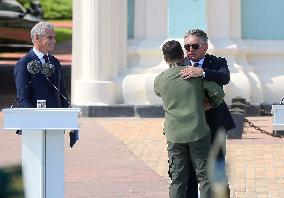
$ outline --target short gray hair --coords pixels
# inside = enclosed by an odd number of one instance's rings
[[[42,38],[45,34],[45,31],[48,29],[54,30],[54,26],[51,24],[47,22],[41,21],[43,22],[38,22],[31,30],[31,38],[33,43],[36,36],[37,35],[41,36]]]
[[[190,36],[195,36],[202,40],[205,44],[206,43],[208,42],[208,37],[206,33],[202,30],[198,29],[192,29],[185,33],[184,38],[185,39]]]

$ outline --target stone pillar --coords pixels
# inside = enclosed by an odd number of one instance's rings
[[[135,1],[134,16],[134,38],[143,38],[147,39],[154,38],[161,38],[165,39],[167,36],[167,4],[165,0],[137,0]]]
[[[207,10],[208,14],[207,18],[208,34],[210,41],[210,49],[212,53],[217,55],[226,57],[231,73],[231,80],[229,84],[225,87],[226,94],[225,99],[230,104],[233,97],[239,96],[245,98],[249,102],[255,103],[263,100],[262,93],[262,87],[259,79],[255,73],[253,67],[249,65],[246,59],[247,54],[249,49],[248,48],[241,38],[241,1],[239,0],[230,1],[224,0],[207,0]]]
[[[109,105],[119,103],[122,101],[120,84],[116,82],[119,74],[123,70],[126,65],[126,54],[127,38],[126,27],[127,19],[126,21],[127,7],[126,0],[115,1],[111,0],[86,0],[82,1],[78,0],[73,0],[73,24],[72,77],[72,104],[85,106],[100,105]]]
[[[129,73],[122,78],[122,91],[124,102],[124,104],[131,105],[146,105],[161,104],[161,100],[154,94],[153,87],[154,78],[157,76],[156,67],[159,66],[162,60],[161,46],[167,37],[167,23],[168,19],[167,14],[167,7],[168,5],[165,0],[135,0],[134,17],[134,38],[128,41],[128,61]]]

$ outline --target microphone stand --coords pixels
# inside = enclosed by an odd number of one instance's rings
[[[69,108],[73,108],[72,107],[68,100],[61,92],[50,80],[45,74],[46,79],[48,80],[49,84],[53,86],[64,99],[66,102],[67,100],[68,106]]]
[[[72,149],[74,145],[79,139],[79,131],[77,130],[71,130],[69,133],[70,142],[70,146]],[[45,76],[50,85],[52,85],[65,100],[67,101],[69,108],[73,108],[72,107],[69,102],[68,100],[60,91],[50,80],[45,74]]]
[[[29,82],[25,87],[19,94],[20,98],[21,96],[26,89],[32,82],[32,80],[29,81]],[[10,108],[14,108],[12,107],[17,103],[18,105],[17,95],[16,98],[14,102],[13,103]]]

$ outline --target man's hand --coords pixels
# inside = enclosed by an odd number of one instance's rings
[[[205,111],[209,110],[209,109],[213,108],[209,102],[208,97],[205,97],[204,100],[204,105]]]
[[[203,69],[201,68],[190,66],[188,66],[188,67],[182,70],[181,71],[180,73],[183,78],[186,79],[190,79],[188,78],[203,76]]]

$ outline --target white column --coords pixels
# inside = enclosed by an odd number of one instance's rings
[[[247,62],[246,56],[249,50],[245,43],[241,40],[241,4],[240,0],[229,1],[225,0],[207,0],[207,8],[208,34],[210,41],[210,51],[214,54],[226,57],[231,73],[231,82],[225,87],[226,93],[225,99],[229,103],[231,103],[231,99],[237,96],[244,97],[248,102],[255,103],[263,102],[262,86],[259,78],[256,74],[253,67]]]
[[[229,39],[230,37],[230,8],[230,1],[224,0],[207,0],[207,21],[208,30],[207,32],[211,40],[212,39]]]
[[[167,37],[168,31],[167,0],[135,0],[134,23],[134,39],[128,40],[128,67],[131,68],[130,73],[125,76],[122,80],[122,91],[124,102],[124,104],[135,105],[146,105],[159,104],[161,103],[160,99],[154,94],[153,87],[154,78],[158,73],[156,68],[160,65],[162,58],[161,47]]]
[[[109,105],[121,102],[120,90],[120,86],[116,81],[121,69],[123,71],[126,64],[126,44],[127,40],[126,27],[126,15],[127,13],[126,0],[115,1],[109,0],[86,0],[82,1],[78,0],[73,0],[73,52],[72,75],[72,103],[76,105]]]
[[[165,0],[136,0],[135,3],[135,12],[134,10],[135,15],[134,24],[135,22],[134,29],[134,37],[137,38],[166,38],[167,36],[167,25],[168,21],[167,14],[167,1]]]

